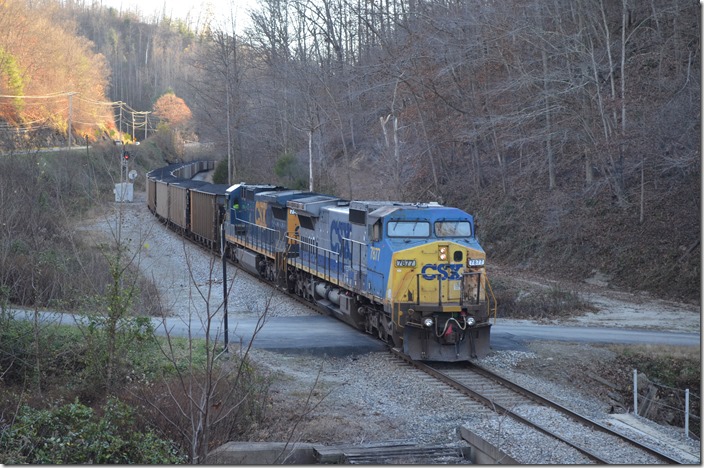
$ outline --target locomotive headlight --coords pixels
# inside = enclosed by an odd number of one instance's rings
[[[448,256],[448,246],[440,246],[439,249],[439,258],[442,262],[443,261],[447,260]]]
[[[471,326],[475,325],[476,321],[473,317],[467,317],[466,320],[466,325],[471,327]]]
[[[423,321],[424,326],[429,328],[432,327],[434,322],[432,318],[425,318]]]

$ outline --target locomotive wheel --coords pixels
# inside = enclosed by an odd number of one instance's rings
[[[300,274],[296,274],[294,282],[295,281],[294,285],[295,293],[300,297],[304,297],[305,292],[304,283],[302,278]]]
[[[381,340],[387,343],[392,343],[393,324],[389,317],[380,314],[377,324],[378,335]]]
[[[268,260],[267,265],[267,275],[269,280],[275,283],[277,282],[277,271],[275,266],[273,262]]]
[[[291,269],[289,267],[288,273],[286,277],[286,283],[287,291],[290,293],[294,293],[298,294],[297,289],[296,287],[297,283],[295,272]]]
[[[392,331],[391,336],[393,344],[395,348],[403,349],[403,340],[402,335],[398,327],[392,325]]]
[[[304,280],[304,298],[310,302],[314,302],[313,285],[312,277],[308,275],[307,274]]]
[[[374,326],[372,322],[372,318],[373,316],[366,307],[360,307],[360,312],[363,314],[364,318],[364,328],[366,333],[372,335],[373,333]]]

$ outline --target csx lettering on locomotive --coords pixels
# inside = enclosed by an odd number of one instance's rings
[[[461,276],[459,272],[463,265],[461,264],[425,264],[421,271],[423,279],[428,280],[435,280],[439,278],[441,280],[460,280]],[[438,272],[435,274],[431,272]]]
[[[352,228],[350,224],[334,220],[330,224],[330,241],[332,250],[336,252],[341,252],[341,246],[344,246],[343,258],[347,259],[352,259],[350,242],[345,242],[350,236]]]

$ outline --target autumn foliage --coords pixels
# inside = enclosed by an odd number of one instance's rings
[[[4,0],[0,6],[0,96],[0,118],[25,130],[48,128],[65,132],[68,126],[69,112],[74,132],[95,135],[99,130],[114,126],[111,108],[105,97],[109,73],[104,56],[93,53],[91,42],[76,34],[71,22],[65,18],[57,21],[62,12],[56,4],[47,4],[31,9],[23,2],[16,0]]]
[[[189,126],[192,116],[191,111],[182,98],[177,97],[174,93],[166,93],[159,98],[154,105],[154,115],[174,129],[183,130]]]

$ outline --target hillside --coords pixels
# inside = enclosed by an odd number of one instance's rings
[[[619,207],[609,192],[590,194],[586,187],[560,188],[553,191],[532,189],[529,196],[519,192],[505,197],[496,189],[487,191],[472,207],[479,216],[479,231],[488,256],[501,263],[532,271],[550,278],[582,281],[590,279],[606,287],[650,292],[653,296],[700,303],[701,286],[701,203],[700,170],[693,169],[686,171],[675,171],[648,184],[642,199],[639,184],[633,180],[627,208]],[[640,203],[645,207],[642,221],[640,215]],[[659,184],[658,190],[652,190],[654,184]],[[515,188],[519,181],[510,181]]]
[[[192,111],[193,121],[183,133],[214,144],[213,158],[230,159],[231,179],[307,188],[309,160],[313,164],[314,190],[346,197],[440,202],[460,207],[478,217],[478,234],[491,262],[576,281],[597,278],[606,285],[644,291],[668,298],[699,301],[701,276],[701,158],[700,143],[701,61],[699,5],[690,0],[666,2],[528,1],[449,2],[442,0],[399,0],[377,3],[322,0],[303,2],[261,0],[247,32],[234,36],[212,21],[192,30],[174,18],[144,19],[95,4],[42,2],[33,6],[51,25],[71,32],[87,58],[80,63],[105,62],[106,100],[127,102],[134,109],[151,110],[158,98],[172,92]],[[144,113],[124,118],[125,132],[140,137],[157,132],[156,121]],[[53,69],[29,69],[34,84]],[[12,118],[0,112],[12,129],[1,139],[18,138]],[[181,142],[161,135],[176,157]],[[51,131],[65,137],[65,117]],[[56,76],[67,76],[57,64]],[[43,135],[37,145],[53,139]],[[44,68],[61,61],[41,62]]]
[[[57,3],[47,2],[33,8],[25,2],[11,0],[4,3],[0,18],[0,141],[3,148],[42,146],[56,142],[54,134],[67,135],[70,129],[74,138],[94,140],[107,137],[115,127],[111,108],[107,102],[106,94],[108,86],[109,68],[103,56],[94,52],[92,43],[75,32],[75,24],[68,18],[60,19],[62,11]]]

